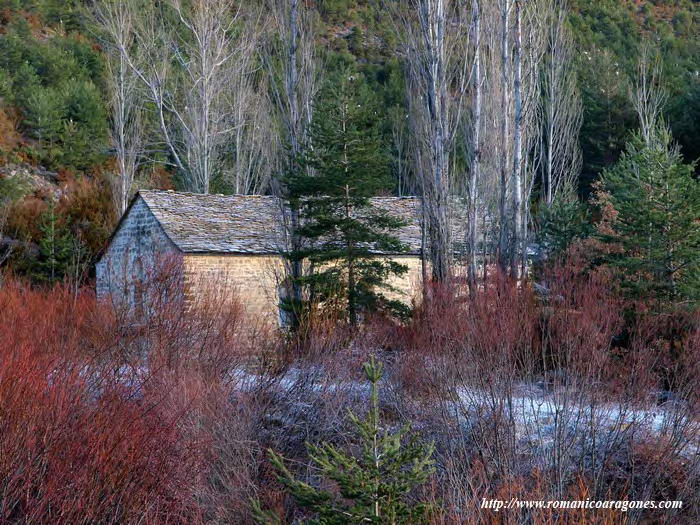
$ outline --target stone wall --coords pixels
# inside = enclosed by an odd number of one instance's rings
[[[163,263],[169,257],[176,258],[180,253],[164,232],[161,226],[142,199],[138,198],[120,224],[107,249],[96,266],[96,292],[99,298],[110,296],[113,300],[133,305],[138,287],[142,284],[157,265]]]
[[[247,314],[255,316],[263,315],[268,319],[276,320],[278,300],[278,287],[283,274],[283,261],[277,256],[265,255],[217,254],[186,254],[184,258],[184,272],[185,294],[190,302],[208,296],[218,301],[225,300],[236,300],[243,306]]]
[[[404,256],[395,256],[390,258],[408,267],[407,273],[400,277],[394,277],[389,280],[389,284],[397,289],[397,293],[385,293],[389,299],[400,300],[410,305],[413,300],[420,295],[422,283],[422,265],[420,257],[413,255],[408,255]]]
[[[167,236],[163,229],[142,198],[138,198],[120,224],[104,254],[96,266],[96,290],[99,298],[111,297],[115,301],[131,305],[143,305],[142,289],[156,271],[177,258],[178,271],[183,270],[184,281],[178,283],[178,295],[183,291],[189,301],[208,296],[217,300],[236,298],[250,315],[277,322],[279,318],[279,302],[280,284],[284,277],[283,259],[275,255],[214,254],[181,253]],[[421,277],[421,262],[418,256],[398,256],[393,258],[410,268],[405,276],[392,279],[391,283],[399,292],[387,294],[393,299],[401,299],[409,305],[420,289]]]
[[[190,300],[210,293],[220,299],[225,296],[234,297],[241,303],[248,315],[277,322],[279,315],[279,288],[284,276],[283,262],[279,256],[269,255],[256,255],[186,254],[184,258],[185,284],[185,293]],[[421,276],[421,262],[418,256],[398,256],[393,259],[409,267],[407,274],[399,278],[392,279],[391,283],[399,292],[386,294],[393,299],[399,299],[409,304],[420,290]]]

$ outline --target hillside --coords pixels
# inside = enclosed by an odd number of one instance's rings
[[[109,114],[105,92],[105,61],[83,2],[74,1],[4,0],[0,3],[0,164],[0,200],[10,216],[5,219],[4,236],[13,246],[12,267],[31,275],[49,195],[58,198],[56,220],[69,243],[79,238],[88,261],[94,259],[117,216],[111,205],[108,179],[113,161],[109,141]],[[634,73],[640,43],[644,38],[655,42],[663,57],[663,80],[669,96],[663,113],[687,161],[700,158],[700,30],[700,5],[689,0],[572,0],[570,19],[577,45],[577,67],[584,112],[580,141],[584,153],[580,189],[586,196],[592,182],[616,160],[638,122],[628,96],[630,75]],[[321,0],[316,3],[321,19],[317,44],[322,51],[325,77],[332,80],[346,68],[358,70],[363,87],[376,96],[383,144],[393,159],[394,179],[398,178],[403,153],[396,150],[393,136],[406,110],[402,68],[393,47],[397,44],[388,12],[370,0]],[[141,168],[141,185],[153,187],[178,187],[176,173],[149,162]],[[52,175],[43,179],[56,188],[49,192],[46,185],[32,182],[49,171]],[[10,177],[10,173],[30,173],[30,177]]]

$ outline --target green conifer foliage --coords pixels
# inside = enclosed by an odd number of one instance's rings
[[[590,220],[590,213],[585,203],[579,200],[574,187],[566,188],[550,206],[543,205],[539,213],[539,229],[537,235],[538,241],[546,257],[555,259],[564,256],[568,249],[575,240],[587,238],[594,233],[593,225]]]
[[[331,444],[307,445],[311,460],[319,469],[324,479],[333,483],[338,489],[337,493],[318,488],[296,479],[286,466],[282,457],[270,450],[270,458],[278,472],[278,478],[300,506],[316,514],[315,518],[306,523],[319,525],[382,524],[392,525],[428,523],[430,507],[424,503],[411,501],[412,492],[427,481],[433,470],[433,446],[420,444],[415,437],[410,436],[410,428],[406,425],[394,434],[380,428],[379,385],[383,372],[382,364],[372,359],[364,365],[365,374],[371,385],[369,412],[363,420],[351,413],[349,417],[356,429],[362,450],[355,456]],[[282,523],[274,513],[263,511],[256,501],[253,505],[256,520],[262,524]]]
[[[54,283],[63,279],[69,270],[74,249],[74,243],[69,231],[59,224],[54,200],[51,199],[47,210],[44,214],[40,230],[43,236],[39,241],[39,253],[34,266],[30,271],[38,282]]]
[[[685,163],[677,148],[673,146],[670,133],[662,127],[648,145],[638,136],[630,143],[619,162],[612,168],[604,172],[603,187],[615,213],[611,226],[613,230],[603,235],[603,240],[620,248],[607,255],[607,262],[619,269],[623,286],[632,296],[676,303],[681,302],[697,303],[700,298],[700,183],[694,176],[694,165]]]
[[[91,43],[72,35],[57,34],[45,39],[36,38],[24,17],[15,16],[0,35],[0,89],[3,93],[3,104],[16,106],[21,116],[20,130],[36,141],[35,147],[41,163],[52,169],[67,168],[86,171],[103,160],[107,149],[108,116],[103,94],[104,68],[100,54]],[[62,18],[64,29],[70,19]],[[57,8],[62,2],[48,2]]]
[[[401,302],[388,300],[380,291],[391,288],[387,281],[391,276],[404,274],[408,269],[385,255],[405,252],[405,246],[391,233],[404,222],[372,205],[370,198],[391,186],[388,155],[382,146],[374,96],[365,86],[346,71],[337,83],[329,84],[322,94],[311,129],[311,146],[302,162],[304,168],[289,176],[287,183],[292,203],[301,211],[302,223],[297,233],[303,240],[304,247],[289,254],[290,260],[303,261],[311,268],[299,281],[310,304],[326,302],[343,304],[350,323],[355,324],[362,313],[382,309],[404,314],[406,309]]]

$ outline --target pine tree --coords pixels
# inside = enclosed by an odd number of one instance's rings
[[[677,148],[673,146],[670,131],[660,127],[648,145],[638,136],[630,143],[618,163],[611,169],[605,171],[603,177],[603,201],[608,200],[615,213],[610,230],[603,235],[602,239],[614,247],[606,257],[606,262],[619,269],[623,287],[631,296],[667,302],[697,302],[700,298],[700,182],[694,176],[694,165],[685,163]]]
[[[385,255],[405,252],[405,247],[391,232],[404,224],[403,222],[372,205],[370,198],[391,186],[388,155],[382,146],[374,96],[357,78],[346,72],[337,83],[329,84],[323,91],[311,128],[311,146],[303,161],[305,168],[288,177],[287,182],[293,206],[301,210],[301,224],[297,232],[303,240],[304,247],[289,254],[290,260],[305,261],[312,270],[298,280],[311,305],[324,301],[337,302],[340,297],[350,323],[356,324],[361,313],[382,308],[405,314],[405,307],[400,301],[390,301],[380,291],[391,288],[387,282],[390,276],[404,274],[408,269]]]
[[[428,522],[430,507],[424,503],[412,503],[409,498],[412,491],[426,482],[433,471],[433,446],[420,444],[415,437],[409,436],[410,428],[405,426],[393,434],[381,429],[379,403],[379,385],[383,372],[382,364],[372,358],[364,366],[365,374],[371,385],[370,404],[368,415],[362,420],[350,412],[349,417],[356,429],[361,442],[361,453],[354,456],[331,444],[307,445],[311,460],[320,470],[324,478],[331,481],[337,486],[338,494],[321,489],[296,479],[286,466],[282,457],[270,450],[270,458],[278,473],[278,479],[289,491],[299,505],[315,513],[318,517],[306,523],[321,525],[346,525],[363,523],[396,525],[403,524],[419,524]],[[274,513],[263,511],[258,502],[253,502],[253,509],[257,521],[262,524],[282,523]]]
[[[42,237],[39,241],[39,253],[33,268],[29,271],[38,282],[54,283],[64,278],[70,267],[72,255],[73,241],[69,232],[59,224],[56,209],[55,201],[51,198],[47,211],[43,214],[42,223],[39,228],[42,233]]]
[[[565,255],[570,246],[577,240],[587,238],[595,232],[590,219],[589,210],[585,203],[580,201],[574,188],[565,188],[550,206],[543,205],[539,214],[539,228],[537,236],[538,241],[545,257],[555,259]]]

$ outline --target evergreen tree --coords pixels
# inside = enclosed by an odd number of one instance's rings
[[[47,210],[43,215],[41,227],[42,237],[39,241],[39,253],[33,268],[29,271],[38,282],[54,283],[64,278],[70,267],[74,245],[70,232],[59,224],[56,210],[55,201],[51,199]]]
[[[574,188],[568,188],[549,206],[543,205],[539,215],[539,228],[537,238],[545,257],[550,258],[558,258],[565,254],[568,249],[575,240],[587,238],[595,232],[590,219],[590,214],[587,205],[580,201]]]
[[[382,308],[405,314],[405,307],[400,301],[390,301],[381,293],[381,289],[391,289],[387,281],[390,276],[404,274],[408,269],[385,255],[405,252],[405,247],[391,232],[404,223],[372,204],[370,198],[391,186],[388,155],[382,146],[373,95],[362,83],[346,72],[337,83],[330,84],[324,89],[311,128],[311,145],[302,163],[304,168],[286,178],[291,204],[301,211],[301,224],[297,233],[303,240],[304,247],[289,254],[290,260],[305,261],[311,270],[298,280],[310,304],[326,301],[343,303],[350,323],[355,324],[361,313]]]
[[[339,495],[312,486],[296,479],[286,466],[282,457],[270,451],[270,458],[278,473],[278,479],[290,492],[299,505],[315,513],[317,517],[307,523],[321,525],[345,525],[365,523],[398,525],[427,523],[430,507],[424,503],[412,504],[409,497],[413,490],[426,482],[433,470],[433,445],[425,446],[409,435],[410,430],[407,425],[394,434],[381,430],[379,404],[379,385],[383,371],[382,364],[372,359],[364,365],[364,371],[371,384],[370,405],[368,415],[362,420],[350,412],[350,419],[357,430],[361,443],[361,453],[354,456],[326,442],[318,446],[307,444],[310,458],[320,470],[323,476],[337,486]],[[254,502],[253,509],[258,522],[264,524],[282,523],[274,513],[262,511],[259,502]]]
[[[46,143],[49,149],[59,140],[60,133],[63,123],[63,109],[61,105],[61,99],[54,90],[41,87],[37,87],[28,91],[25,103],[26,108],[25,123],[31,130],[31,135]]]
[[[673,146],[669,130],[659,129],[648,145],[638,136],[629,144],[620,161],[603,175],[604,202],[608,200],[615,214],[609,231],[602,234],[602,239],[613,246],[605,261],[618,269],[624,287],[632,296],[674,302],[685,301],[696,302],[700,297],[700,183],[694,176],[694,165],[685,164],[677,148]]]

